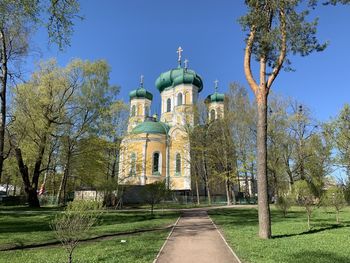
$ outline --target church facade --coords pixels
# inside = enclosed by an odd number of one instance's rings
[[[178,48],[178,67],[164,72],[156,79],[155,84],[161,96],[161,114],[159,120],[157,115],[150,116],[150,112],[153,96],[143,85],[143,77],[141,77],[140,87],[130,92],[130,115],[126,135],[121,142],[118,180],[121,185],[143,185],[162,180],[170,190],[191,190],[191,169],[189,129],[197,124],[194,112],[199,94],[203,89],[203,80],[194,70],[189,69],[186,60],[183,67],[181,59],[182,49]],[[207,97],[209,116],[209,120],[220,118],[224,113],[224,95],[216,92]]]

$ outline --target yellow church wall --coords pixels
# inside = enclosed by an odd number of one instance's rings
[[[149,140],[147,144],[146,159],[147,157],[146,174],[146,184],[148,184],[161,180],[165,180],[166,174],[166,136],[164,135],[160,135],[150,134],[149,136]],[[153,175],[153,154],[158,151],[161,155],[161,171],[160,175]]]
[[[123,183],[128,184],[134,185],[138,185],[142,184],[142,178],[145,177],[144,182],[148,184],[161,180],[165,180],[166,170],[166,136],[161,134],[140,134],[136,135],[130,135],[126,137],[123,141],[122,145],[123,153],[122,170],[119,172],[125,177],[121,179]],[[159,152],[161,156],[160,158],[161,164],[160,163],[161,172],[158,176],[153,174],[153,155],[155,152]],[[131,157],[132,153],[136,154],[136,173],[134,176],[130,176],[131,164]],[[146,142],[147,143],[146,152],[145,151]],[[146,157],[146,163],[144,162]]]
[[[121,179],[123,183],[131,184],[135,185],[140,184],[140,176],[142,172],[142,159],[143,161],[142,155],[143,157],[142,147],[143,143],[129,142],[130,138],[129,136],[124,142],[121,147],[122,147],[123,153],[122,170],[119,172],[123,175]],[[133,153],[136,155],[136,159],[135,163],[136,171],[134,175],[130,174],[131,167],[132,165],[131,156]]]
[[[185,187],[184,181],[186,176],[190,174],[185,169],[189,167],[189,143],[187,133],[178,128],[172,132],[171,135],[170,158],[170,166],[169,166],[171,181],[171,189],[184,189]],[[176,173],[176,155],[179,153],[181,157],[181,170],[180,174]]]

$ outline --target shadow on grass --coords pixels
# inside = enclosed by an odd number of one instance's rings
[[[0,226],[0,233],[20,233],[42,231],[52,231],[50,225],[51,221],[55,218],[55,213],[42,215],[36,212],[36,213],[25,214],[21,213],[4,213],[0,214],[2,218]],[[174,218],[175,212],[171,213],[165,213],[160,215],[156,214],[153,216],[147,212],[131,212],[129,213],[105,213],[103,214],[100,222],[100,226],[115,225],[119,224],[134,223],[138,223],[160,219],[170,219]]]
[[[342,263],[349,262],[349,258],[338,255],[334,253],[329,252],[311,251],[303,251],[303,252],[292,254],[292,256],[286,261],[284,262],[289,263],[302,263],[306,262],[311,263]]]
[[[272,238],[275,239],[290,237],[306,235],[311,234],[323,232],[328,230],[332,230],[340,228],[350,227],[350,225],[329,225],[331,226],[315,229],[313,229],[299,233],[288,234],[278,235],[273,236]]]

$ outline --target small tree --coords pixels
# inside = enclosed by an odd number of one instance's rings
[[[284,216],[285,218],[286,216],[288,211],[292,205],[293,203],[293,199],[291,195],[289,194],[284,194],[286,195],[281,195],[277,197],[276,205],[278,209],[282,211]]]
[[[337,186],[332,186],[327,190],[325,195],[324,202],[325,205],[334,207],[336,212],[336,222],[339,223],[339,213],[346,203],[344,194],[344,190],[341,187]]]
[[[101,208],[100,203],[95,201],[80,200],[69,203],[65,211],[61,214],[57,215],[51,224],[51,227],[54,231],[57,237],[60,241],[64,247],[68,254],[68,262],[71,263],[72,261],[72,255],[74,250],[77,246],[80,241],[87,233],[90,229],[97,221],[101,214],[99,210]]]
[[[308,225],[308,229],[310,230],[311,229],[310,225],[310,221],[312,213],[314,207],[315,197],[307,182],[304,180],[300,180],[294,184],[294,191],[296,199],[299,205],[303,206],[305,208],[307,215]]]
[[[151,207],[151,214],[153,217],[154,205],[159,203],[163,200],[168,196],[169,196],[170,191],[167,189],[164,181],[160,181],[145,185],[143,189],[143,193],[144,202],[150,205]]]

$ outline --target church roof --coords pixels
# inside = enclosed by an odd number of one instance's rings
[[[146,98],[150,100],[152,100],[153,99],[153,95],[144,88],[142,87],[137,88],[139,89],[133,90],[129,93],[130,100],[134,98]]]
[[[170,129],[170,127],[165,123],[156,121],[146,120],[146,121],[139,124],[130,132],[133,134],[139,134],[143,133],[158,134],[167,134]]]
[[[207,96],[206,100],[204,101],[209,102],[223,102],[224,100],[225,95],[221,93],[215,92],[212,94]]]
[[[191,84],[197,87],[198,87],[198,92],[200,92],[203,88],[203,83],[201,77],[195,71],[179,66],[179,67],[160,74],[155,83],[157,89],[161,92],[165,89],[174,87],[181,84]]]

